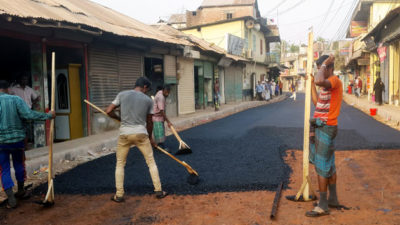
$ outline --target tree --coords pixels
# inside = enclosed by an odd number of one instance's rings
[[[289,52],[294,53],[298,53],[300,49],[301,48],[297,45],[293,44],[291,44],[289,48]]]

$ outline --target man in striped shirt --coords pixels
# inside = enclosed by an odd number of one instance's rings
[[[22,120],[47,120],[55,117],[55,112],[43,113],[32,111],[22,98],[8,94],[8,82],[0,79],[0,160],[1,182],[4,190],[8,197],[8,208],[15,208],[17,205],[17,201],[15,197],[22,197],[25,195],[24,186],[24,182],[26,177],[24,145],[25,133],[24,125]],[[12,157],[16,179],[18,183],[18,192],[14,195],[12,188],[13,188],[14,184],[11,177],[10,168],[10,154]]]
[[[312,101],[316,108],[314,114],[312,121],[312,127],[310,130],[310,153],[309,157],[310,163],[314,164],[316,171],[318,175],[318,179],[320,198],[318,205],[313,210],[306,213],[306,216],[313,217],[323,216],[329,214],[329,207],[334,208],[340,207],[336,192],[336,178],[337,178],[335,165],[334,140],[337,134],[337,119],[340,113],[343,91],[342,84],[338,77],[333,74],[334,68],[334,56],[323,55],[316,62],[318,70],[315,80],[312,77]],[[329,199],[326,195],[329,187]],[[317,93],[316,85],[319,87],[319,93]]]

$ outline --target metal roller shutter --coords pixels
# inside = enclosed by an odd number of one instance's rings
[[[142,55],[138,52],[134,50],[128,49],[118,49],[118,61],[119,79],[120,91],[125,90],[129,90],[133,89],[136,81],[139,77],[143,76],[143,59]]]
[[[194,60],[187,58],[179,57],[178,59],[179,69],[179,73],[178,77],[179,81],[178,88],[178,110],[180,115],[185,114],[191,113],[195,112],[195,104],[194,81]]]
[[[176,84],[176,70],[177,72],[176,65],[176,58],[175,56],[165,55],[164,58],[164,68],[165,72],[164,73],[165,79],[165,83],[168,84]]]
[[[225,81],[224,85],[225,93],[225,99],[226,103],[230,103],[235,102],[235,70],[233,66],[230,66],[225,68],[225,75],[224,79]]]
[[[89,66],[90,88],[90,93],[91,99],[93,103],[100,107],[104,107],[110,104],[120,90],[119,85],[118,71],[117,56],[116,49],[109,47],[101,45],[89,46]]]
[[[233,65],[232,63],[232,65],[226,68],[225,69],[225,78],[224,76],[225,81],[224,86],[225,84],[225,97],[226,103],[241,102],[242,100],[242,86],[243,88],[242,79],[243,69],[239,66]]]
[[[236,102],[240,102],[242,101],[242,97],[243,91],[242,92],[243,86],[243,71],[242,67],[238,66],[236,66],[235,73],[235,100]]]

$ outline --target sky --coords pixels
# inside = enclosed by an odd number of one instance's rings
[[[343,39],[348,26],[349,16],[352,12],[354,8],[356,0],[258,0],[258,4],[261,15],[270,19],[274,19],[274,22],[279,26],[281,37],[284,40],[294,44],[307,43],[307,36],[309,28],[313,27],[314,34],[315,38],[320,36],[328,40],[334,40]],[[202,0],[154,0],[138,1],[116,0],[91,0],[99,3],[147,24],[155,24],[160,18],[168,19],[170,14],[179,13],[183,13],[187,10],[196,10],[201,4]]]

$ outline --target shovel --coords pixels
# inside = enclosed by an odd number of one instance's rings
[[[176,138],[178,140],[179,144],[179,150],[174,154],[177,155],[184,154],[188,154],[192,153],[192,151],[190,147],[182,140],[175,129],[171,123],[171,126],[169,127]]]
[[[190,175],[190,177],[188,177],[188,183],[193,185],[198,183],[198,173],[189,165],[185,162],[178,159],[171,154],[160,147],[158,146],[156,146],[156,148],[179,163],[185,167],[189,173]],[[92,103],[85,99],[84,102],[97,110],[103,114],[107,116],[109,116],[106,112]]]

